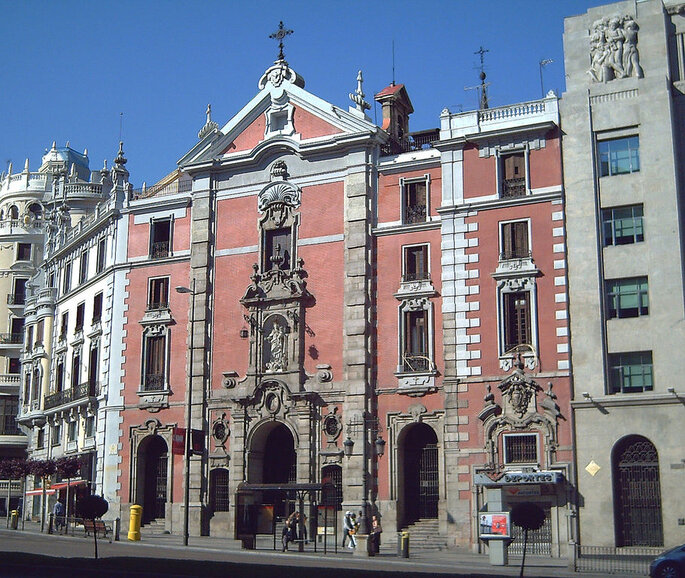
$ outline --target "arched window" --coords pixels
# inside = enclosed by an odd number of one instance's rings
[[[229,474],[228,470],[221,468],[211,470],[210,475],[210,506],[212,511],[217,512],[224,512],[229,511],[230,500],[229,489]]]
[[[42,218],[42,208],[40,204],[38,203],[31,203],[28,208],[29,213],[30,212],[34,219],[38,219]]]
[[[658,455],[655,446],[647,439],[641,436],[633,435],[620,440],[614,448],[612,457],[613,469],[616,546],[663,546],[663,535]]]
[[[9,218],[15,220],[19,218],[19,211],[16,205],[11,205],[9,209]]]

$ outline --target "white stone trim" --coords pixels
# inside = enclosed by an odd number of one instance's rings
[[[553,266],[555,270],[563,269],[566,267],[566,263],[565,259],[561,259],[559,260],[554,260],[554,262]]]
[[[555,302],[558,303],[562,303],[566,302],[567,298],[566,297],[566,293],[557,293],[553,296],[555,297]]]
[[[566,326],[562,326],[560,327],[556,327],[556,335],[559,337],[563,337],[568,336],[568,327]]]
[[[558,276],[554,277],[554,285],[557,286],[565,286],[566,284],[566,277],[564,276]]]
[[[559,310],[555,311],[555,318],[558,320],[563,320],[567,319],[567,313],[566,309],[561,309],[563,310]]]

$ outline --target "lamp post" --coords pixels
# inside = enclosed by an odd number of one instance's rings
[[[194,334],[195,300],[195,278],[192,278],[191,288],[180,286],[175,287],[176,292],[180,294],[191,294],[190,337],[189,370],[188,375],[186,413],[185,450],[184,495],[184,531],[183,540],[184,546],[188,546],[189,532],[190,472],[190,460],[192,449],[191,441],[192,409],[192,395]]]
[[[541,89],[541,98],[545,98],[544,86],[543,77],[543,68],[547,65],[553,63],[553,59],[541,59],[539,62],[540,81]]]

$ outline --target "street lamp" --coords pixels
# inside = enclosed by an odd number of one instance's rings
[[[184,480],[185,484],[184,495],[184,546],[188,546],[189,532],[189,511],[190,493],[189,489],[190,481],[190,459],[192,450],[191,441],[191,427],[192,423],[191,419],[192,407],[192,387],[194,336],[195,298],[195,278],[193,278],[191,288],[180,286],[175,287],[175,291],[180,294],[189,294],[192,298],[191,305],[190,328],[190,342],[189,365],[187,389],[186,418],[185,447],[185,465]]]

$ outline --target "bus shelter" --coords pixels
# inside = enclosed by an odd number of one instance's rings
[[[239,485],[236,493],[235,524],[235,538],[242,541],[243,549],[257,549],[257,535],[271,535],[273,539],[273,548],[277,549],[281,544],[281,533],[286,519],[292,512],[298,511],[306,517],[306,521],[301,515],[296,540],[299,551],[304,551],[305,543],[312,543],[316,553],[319,540],[323,545],[324,554],[329,550],[328,539],[332,535],[336,553],[338,541],[337,507],[333,501],[326,498],[335,490],[333,484],[303,483],[265,484],[253,484],[244,482]]]

